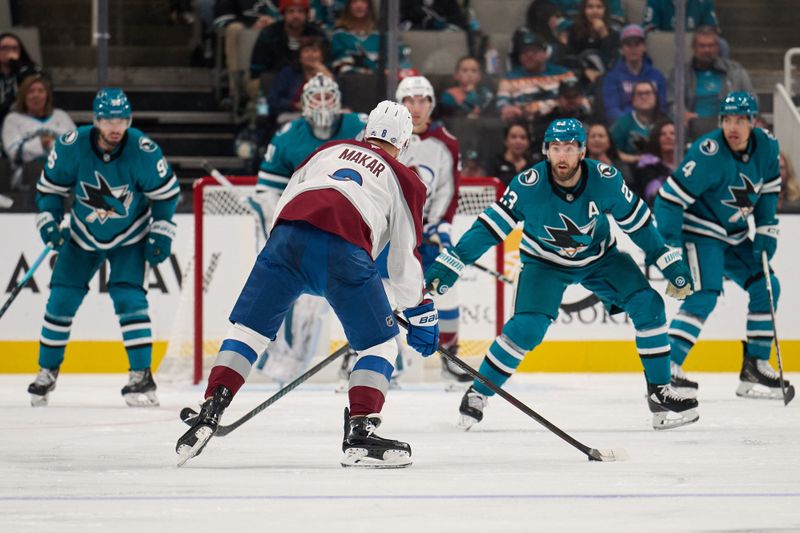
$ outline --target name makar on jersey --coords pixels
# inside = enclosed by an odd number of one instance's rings
[[[150,202],[175,202],[180,192],[178,181],[158,145],[136,128],[128,128],[117,148],[111,154],[102,152],[97,145],[97,130],[90,126],[83,126],[59,137],[37,184],[37,204],[40,210],[48,210],[63,216],[63,200],[74,188],[75,198],[71,213],[71,238],[86,251],[106,250],[140,241],[147,235],[151,216]]]

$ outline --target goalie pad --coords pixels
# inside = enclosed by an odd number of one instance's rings
[[[280,383],[288,383],[304,372],[317,351],[321,338],[327,338],[327,319],[328,303],[322,298],[309,295],[301,295],[287,314],[283,324],[279,330],[275,341],[270,344],[266,361],[260,372]]]
[[[274,189],[268,188],[265,190],[257,190],[255,194],[246,198],[246,202],[253,213],[261,230],[264,240],[268,237],[272,227],[277,205],[280,199],[281,192]]]

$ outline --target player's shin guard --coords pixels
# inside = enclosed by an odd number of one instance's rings
[[[350,406],[349,411],[352,416],[364,416],[381,412],[388,389],[398,351],[397,344],[393,338],[380,344],[358,351],[358,355],[349,377],[348,388],[348,394]]]
[[[55,317],[46,312],[41,330],[39,356],[39,366],[42,368],[56,368],[60,366],[64,359],[64,353],[70,334],[72,321],[72,317]]]
[[[253,364],[257,361],[259,355],[265,351],[269,344],[269,339],[255,331],[237,322],[229,328],[211,371],[205,393],[205,399],[213,396],[215,391],[219,386],[223,386],[230,390],[232,395],[236,394],[248,376]]]

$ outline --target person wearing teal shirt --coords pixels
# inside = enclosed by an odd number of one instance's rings
[[[545,134],[543,148],[546,159],[514,177],[501,199],[485,210],[454,247],[447,247],[425,273],[426,287],[440,294],[448,291],[458,279],[465,266],[472,263],[491,247],[503,241],[518,224],[523,224],[520,251],[522,266],[516,285],[514,313],[488,351],[480,367],[480,372],[500,388],[511,377],[527,354],[542,341],[548,328],[558,315],[563,293],[569,285],[580,284],[597,295],[610,313],[627,312],[636,330],[636,344],[644,369],[654,429],[667,429],[695,422],[697,402],[678,395],[670,386],[670,352],[663,301],[630,256],[620,251],[610,230],[609,217],[646,253],[646,264],[656,264],[668,282],[667,294],[682,299],[692,292],[691,273],[680,255],[668,249],[653,223],[650,210],[626,185],[620,172],[614,167],[585,157],[586,134],[582,124],[576,119],[559,119],[550,124]],[[461,400],[461,426],[467,429],[481,420],[491,390],[476,380]]]
[[[37,227],[46,245],[59,252],[53,271],[41,335],[39,358],[40,372],[28,388],[33,406],[46,406],[49,394],[54,388],[74,317],[88,290],[88,283],[107,259],[110,265],[108,288],[122,331],[123,342],[129,359],[129,382],[121,391],[128,406],[157,406],[156,386],[151,373],[152,335],[145,285],[146,262],[155,265],[169,258],[176,228],[172,220],[180,193],[178,181],[158,145],[137,129],[130,127],[132,112],[125,93],[116,87],[99,90],[94,100],[94,125],[80,127],[59,137],[37,184]],[[64,200],[73,197],[69,229],[63,228]]]

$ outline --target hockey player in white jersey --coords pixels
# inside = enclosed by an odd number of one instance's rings
[[[200,453],[218,427],[221,415],[244,382],[254,362],[275,337],[289,307],[303,293],[325,297],[340,320],[350,344],[359,355],[349,379],[349,406],[345,412],[342,466],[396,468],[411,465],[411,447],[404,442],[381,438],[375,435],[398,350],[395,340],[399,330],[374,260],[390,240],[388,267],[397,304],[409,323],[407,343],[425,356],[435,352],[438,342],[438,317],[432,301],[423,298],[423,278],[417,249],[422,239],[422,212],[426,190],[420,178],[395,159],[408,145],[412,127],[409,112],[396,102],[383,101],[370,113],[364,141],[333,141],[325,144],[295,171],[280,200],[272,232],[258,258],[230,316],[231,324],[210,374],[201,410],[194,424],[177,442],[176,451],[181,457],[179,465]]]
[[[436,103],[434,90],[428,79],[422,76],[412,76],[402,79],[396,90],[396,100],[406,106],[412,116],[413,130],[409,148],[401,158],[402,162],[416,172],[426,184],[428,188],[423,217],[423,242],[419,250],[424,270],[432,264],[442,248],[451,246],[451,225],[457,208],[461,166],[458,140],[440,123],[430,121]],[[456,289],[436,298],[440,321],[440,336],[442,345],[456,354],[458,349],[458,335],[460,315]],[[442,374],[444,378],[461,382],[471,382],[472,378],[442,357]]]

